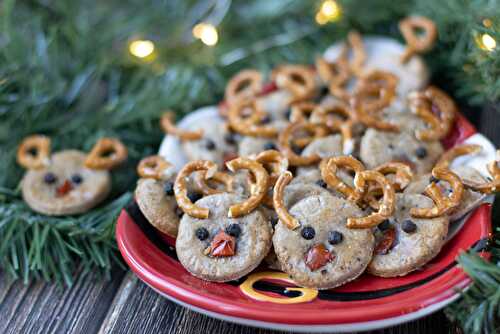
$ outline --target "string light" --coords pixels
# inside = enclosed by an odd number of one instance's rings
[[[153,42],[149,40],[134,40],[136,41],[132,41],[129,45],[129,52],[134,56],[138,58],[146,58],[152,55],[155,49],[155,46]]]
[[[318,24],[323,25],[329,22],[334,22],[339,20],[341,16],[341,8],[338,3],[332,0],[326,0],[322,2],[322,3],[317,13],[316,14],[315,19]]]
[[[212,46],[218,43],[218,33],[216,29],[212,24],[206,23],[199,23],[193,27],[192,32],[194,37],[199,39],[205,44],[209,46]]]
[[[491,35],[487,34],[482,34],[481,39],[481,43],[483,47],[486,51],[492,51],[496,48],[497,44],[496,41]]]

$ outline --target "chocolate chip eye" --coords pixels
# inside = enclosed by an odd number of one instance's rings
[[[202,227],[197,229],[196,229],[195,233],[197,238],[201,241],[207,240],[206,239],[209,237],[209,233],[207,229]]]
[[[264,150],[275,150],[277,149],[276,145],[272,142],[268,142],[263,146]]]
[[[301,235],[304,239],[309,240],[313,239],[315,236],[315,231],[313,227],[307,226],[303,228],[301,232]]]
[[[198,193],[190,192],[192,193],[188,193],[188,195],[187,195],[191,202],[194,203],[198,200],[202,198],[202,195]]]
[[[335,231],[330,231],[328,235],[328,241],[331,245],[335,245],[341,243],[343,240],[343,235],[341,232]]]
[[[314,183],[317,183],[315,184],[323,188],[327,188],[327,184],[323,179],[319,179],[321,180],[318,180]]]
[[[292,151],[296,154],[301,154],[302,150],[303,149],[298,146],[292,143],[291,147]]]
[[[214,150],[216,147],[216,145],[214,141],[210,139],[206,139],[205,147],[209,150]]]
[[[224,136],[224,140],[229,144],[232,145],[236,144],[236,135],[234,133],[230,132]]]
[[[73,174],[71,177],[71,179],[72,183],[76,184],[80,184],[83,180],[82,176],[79,174]]]
[[[47,184],[52,184],[56,182],[57,180],[57,178],[55,174],[51,172],[49,172],[44,175],[44,182]]]
[[[378,225],[378,229],[382,231],[388,230],[391,226],[390,221],[387,219],[385,220]]]
[[[239,224],[230,224],[226,229],[226,233],[236,238],[241,234],[241,226],[240,228]]]
[[[174,186],[173,182],[169,181],[167,181],[164,185],[164,191],[167,196],[171,196],[174,195]]]
[[[427,149],[424,147],[418,147],[415,151],[416,156],[420,159],[424,159],[427,155]]]
[[[410,220],[404,220],[401,227],[403,231],[409,234],[415,232],[417,228],[417,225],[413,222]]]

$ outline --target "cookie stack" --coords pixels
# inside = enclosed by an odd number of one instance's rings
[[[425,17],[411,17],[402,21],[400,27],[407,46],[387,38],[365,37],[352,31],[344,42],[333,45],[313,65],[282,65],[274,69],[269,76],[251,69],[241,71],[229,81],[217,115],[211,115],[190,126],[176,127],[172,112],[162,116],[161,125],[167,134],[178,138],[183,152],[189,161],[179,169],[169,162],[169,157],[154,156],[144,159],[138,167],[140,177],[135,194],[138,205],[146,218],[160,231],[176,238],[176,249],[179,260],[190,273],[202,279],[219,282],[237,279],[249,273],[262,263],[272,268],[286,272],[299,286],[327,289],[343,285],[365,272],[384,277],[403,276],[422,266],[438,254],[445,242],[450,222],[460,218],[481,202],[485,195],[500,190],[500,168],[495,160],[489,166],[490,180],[471,167],[453,167],[454,158],[480,152],[481,146],[462,144],[445,151],[442,142],[452,131],[457,112],[455,102],[441,90],[428,84],[428,72],[424,62],[417,54],[430,48],[436,36],[435,25]],[[416,34],[416,28],[424,30],[423,34]]]

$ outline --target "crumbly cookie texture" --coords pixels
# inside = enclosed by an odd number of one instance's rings
[[[34,169],[27,171],[22,181],[22,194],[25,201],[34,211],[51,216],[57,216],[79,214],[86,212],[97,205],[106,198],[110,191],[111,187],[111,178],[109,172],[104,170],[93,170],[85,167],[84,163],[87,156],[85,153],[75,150],[67,150],[55,153],[51,157],[49,166],[41,169]],[[47,182],[46,175],[52,175],[54,179],[53,182]],[[77,176],[80,182],[74,182]],[[65,187],[64,194],[60,191]]]
[[[358,277],[365,269],[371,259],[374,245],[374,237],[372,231],[368,229],[353,230],[346,227],[346,221],[348,217],[357,217],[362,215],[362,211],[354,203],[325,193],[304,198],[292,207],[290,213],[300,221],[301,227],[295,230],[290,230],[280,222],[276,226],[273,242],[275,251],[283,269],[301,286],[328,289],[341,285]],[[314,246],[324,247],[328,252],[331,259],[325,265],[313,270],[306,264],[306,258]],[[342,241],[332,245],[329,241],[331,233],[342,233]],[[314,229],[314,237],[306,239],[302,236],[305,227]]]
[[[135,192],[135,199],[141,211],[149,222],[156,228],[162,232],[174,237],[178,234],[177,233],[179,222],[179,210],[173,192],[173,181],[160,181],[153,179],[143,178],[138,180],[137,186]],[[169,185],[171,185],[171,192],[165,188],[170,188]]]
[[[396,238],[391,247],[386,254],[374,254],[373,258],[368,267],[367,271],[374,275],[384,277],[390,277],[403,276],[423,266],[437,255],[440,251],[445,242],[448,231],[449,220],[447,216],[430,219],[419,219],[410,216],[410,209],[415,207],[422,208],[432,207],[433,203],[432,200],[425,196],[417,194],[397,194],[395,214],[389,220],[390,228],[395,229]],[[414,231],[409,233],[402,230],[406,220],[410,220],[416,227]],[[379,229],[375,232],[377,243],[381,240],[383,232]]]
[[[176,245],[176,249],[179,260],[186,269],[195,276],[202,279],[219,282],[224,282],[240,278],[255,269],[268,253],[271,246],[272,232],[271,224],[258,209],[242,217],[236,219],[226,217],[230,206],[243,201],[242,197],[232,194],[224,193],[204,197],[195,203],[201,207],[210,208],[210,217],[206,219],[199,219],[184,215],[180,222]],[[234,256],[216,257],[205,254],[213,239],[220,231],[224,231],[232,224],[238,224],[241,229],[240,235],[236,238],[235,247],[235,252]],[[199,228],[207,229],[208,235],[203,241],[196,236]]]

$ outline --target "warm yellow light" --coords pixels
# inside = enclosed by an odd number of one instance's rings
[[[331,0],[325,0],[321,5],[317,13],[316,14],[315,19],[318,24],[323,25],[329,22],[333,22],[338,20],[341,16],[341,9],[339,5],[335,1]]]
[[[134,56],[135,56],[139,58],[144,58],[150,56],[154,51],[155,47],[153,42],[149,40],[135,40],[130,43],[129,48],[130,53]]]
[[[497,45],[496,41],[491,35],[487,34],[483,34],[481,37],[481,42],[485,50],[489,51],[493,51],[495,49]]]
[[[212,24],[204,23],[199,23],[193,27],[192,32],[194,37],[199,39],[205,44],[209,46],[211,46],[215,45],[218,41],[218,33],[216,29]]]
[[[493,24],[492,20],[491,20],[487,18],[485,20],[484,18],[482,22],[485,27],[490,28]]]

